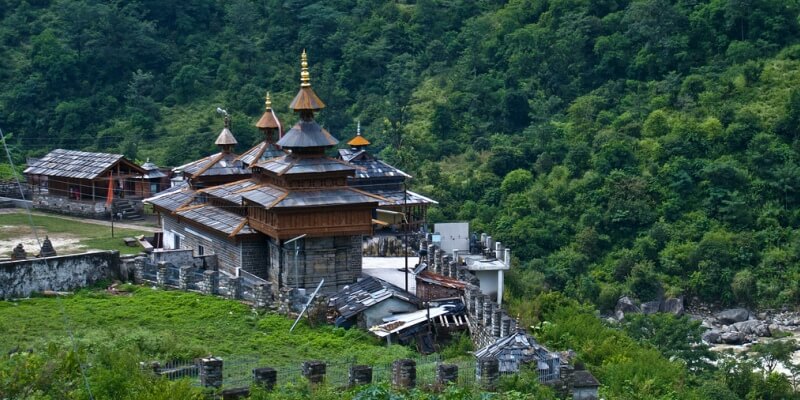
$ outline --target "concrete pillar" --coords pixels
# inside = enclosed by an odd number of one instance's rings
[[[157,283],[158,287],[163,288],[165,287],[166,283],[166,279],[168,267],[167,266],[167,262],[163,261],[162,261],[158,263],[157,268]]]
[[[510,317],[509,330],[510,334],[515,334],[517,331],[517,322],[515,319],[511,318]]]
[[[143,275],[146,261],[146,257],[139,256],[135,258],[134,263],[134,283],[141,284],[144,280]]]
[[[473,315],[476,321],[481,321],[483,317],[483,306],[484,296],[480,292],[476,290],[476,294],[473,301],[474,303],[474,311]]]
[[[497,359],[491,358],[477,359],[478,367],[476,370],[476,380],[478,381],[481,388],[488,391],[495,391],[499,375],[499,363]]]
[[[503,338],[507,337],[512,334],[511,329],[511,318],[507,317],[503,317],[501,320],[500,333],[500,337],[504,337]]]
[[[349,386],[352,387],[363,385],[367,385],[372,383],[373,371],[371,366],[365,365],[351,365],[349,370],[348,378]]]
[[[220,358],[214,357],[200,358],[200,370],[199,370],[201,386],[206,387],[220,388],[222,386],[223,376],[223,360]]]
[[[491,319],[491,326],[492,336],[497,337],[501,337],[501,322],[503,315],[503,311],[499,307],[494,309]]]
[[[511,264],[511,249],[507,248],[504,251],[504,262],[507,268],[510,268]]]
[[[203,293],[208,295],[212,295],[218,293],[218,271],[206,270],[203,275]]]
[[[271,283],[258,283],[254,285],[254,290],[255,304],[256,308],[266,308],[271,301],[272,292],[271,289]]]
[[[495,249],[494,247],[495,253],[495,258],[498,260],[503,260],[504,258],[504,252],[503,248],[502,243],[498,241],[498,242],[495,243]]]
[[[451,364],[438,364],[436,370],[436,385],[444,386],[451,383],[455,384],[458,380],[458,366]]]
[[[454,261],[450,261],[449,277],[453,278],[457,278],[458,276],[458,264]]]
[[[401,359],[393,362],[392,365],[392,386],[399,389],[413,389],[416,385],[416,361],[409,359]]]
[[[504,272],[503,270],[499,270],[497,271],[498,275],[498,286],[497,297],[496,301],[498,305],[502,305],[503,294],[504,290]]]
[[[273,390],[277,383],[277,372],[275,369],[267,367],[253,369],[253,378],[256,385],[261,387],[269,391]]]
[[[481,233],[480,238],[480,245],[482,248],[486,246],[487,240],[488,235],[485,233]]]
[[[493,236],[487,236],[485,244],[485,251],[488,252],[492,252],[494,249],[494,241],[492,237]]]
[[[188,290],[189,276],[191,272],[192,266],[181,266],[179,270],[179,288],[184,291]]]
[[[308,379],[310,383],[315,384],[323,383],[325,378],[326,372],[326,366],[325,362],[319,361],[307,361],[302,364],[302,373],[304,377]]]
[[[242,299],[242,292],[241,277],[230,277],[228,281],[229,283],[229,298],[234,299]]]

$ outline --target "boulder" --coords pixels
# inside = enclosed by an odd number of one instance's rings
[[[682,298],[670,298],[665,300],[662,304],[661,311],[667,313],[671,313],[676,316],[681,316],[684,312],[684,306]]]
[[[624,319],[625,314],[630,313],[637,313],[641,312],[639,308],[635,304],[628,296],[624,296],[619,299],[617,304],[615,308],[615,315],[618,320]]]
[[[767,337],[771,336],[771,333],[769,327],[765,322],[756,320],[749,320],[747,321],[738,322],[732,325],[738,331],[746,335],[753,335],[759,337]]]
[[[651,301],[649,302],[645,302],[641,304],[641,309],[642,313],[649,315],[654,314],[660,311],[661,307],[661,302],[659,301]]]
[[[716,344],[720,342],[720,332],[716,330],[710,330],[705,332],[702,336],[702,340],[709,344]]]
[[[750,314],[748,310],[741,308],[735,308],[722,311],[716,314],[716,318],[723,324],[732,324],[738,322],[746,321]]]
[[[734,345],[742,344],[746,336],[740,332],[734,331],[730,332],[725,332],[721,333],[719,338],[722,343]]]

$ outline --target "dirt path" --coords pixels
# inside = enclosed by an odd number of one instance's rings
[[[93,219],[89,219],[52,214],[33,211],[32,214],[38,216],[43,216],[63,219],[77,222],[86,223],[110,227],[111,223],[110,221],[105,221]],[[119,228],[137,230],[145,232],[155,232],[160,231],[160,228],[150,226],[128,223],[114,222],[114,227]],[[17,213],[24,214],[27,212],[22,209],[11,208],[9,209],[0,209],[0,214],[12,214]]]

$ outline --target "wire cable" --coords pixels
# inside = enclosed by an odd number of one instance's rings
[[[84,364],[80,359],[78,349],[67,313],[60,295],[56,294],[57,299],[64,323],[65,329],[70,339],[75,356],[78,360],[80,373],[90,399],[94,400],[93,394],[86,373]],[[27,210],[28,220],[39,248],[40,254],[42,249],[42,244],[33,220],[31,209],[32,205]],[[12,171],[16,171],[14,165],[10,152],[6,143],[2,129],[0,129],[0,137]],[[18,174],[14,173],[14,177],[19,188],[21,197],[24,202],[25,199],[24,192]],[[42,258],[49,271],[50,267],[47,257]]]

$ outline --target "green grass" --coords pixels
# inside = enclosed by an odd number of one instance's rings
[[[302,361],[312,359],[339,360],[354,357],[361,363],[388,363],[396,359],[409,356],[412,351],[402,346],[387,347],[368,333],[356,329],[346,330],[329,326],[310,328],[303,319],[292,334],[289,329],[293,321],[275,314],[258,315],[247,306],[235,301],[185,292],[155,290],[142,287],[124,286],[132,292],[121,295],[112,295],[100,290],[83,290],[72,296],[61,298],[33,298],[14,302],[0,301],[0,354],[17,347],[21,349],[42,349],[51,344],[66,346],[69,342],[63,314],[66,314],[71,329],[80,347],[92,352],[96,348],[112,345],[121,348],[134,348],[144,355],[158,360],[185,359],[211,354],[222,356],[242,355],[263,357],[272,366],[297,365]]]
[[[42,238],[47,234],[52,240],[61,239],[77,239],[77,246],[64,247],[54,243],[56,251],[60,254],[67,254],[80,252],[92,249],[97,250],[116,250],[123,254],[135,254],[141,251],[141,247],[128,247],[122,242],[122,237],[133,237],[141,235],[146,232],[136,230],[115,228],[114,238],[111,238],[111,228],[107,226],[54,216],[33,215],[33,223],[36,227],[38,235]],[[33,237],[33,232],[30,226],[28,214],[23,213],[14,213],[10,214],[0,214],[0,241],[13,241],[25,237]],[[36,249],[26,248],[29,253],[37,253]],[[10,256],[12,245],[5,249]]]

